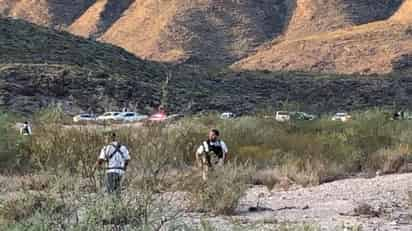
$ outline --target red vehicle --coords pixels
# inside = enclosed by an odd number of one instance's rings
[[[166,120],[167,118],[167,117],[166,113],[162,112],[158,112],[154,114],[149,117],[148,121],[153,122],[162,122]]]

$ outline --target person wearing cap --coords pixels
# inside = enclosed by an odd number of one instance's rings
[[[121,188],[121,182],[122,178],[125,173],[130,160],[129,152],[126,146],[121,144],[117,141],[116,134],[112,133],[110,137],[110,143],[102,148],[97,163],[98,167],[102,167],[103,164],[106,163],[106,169],[107,181],[106,188],[108,193],[115,193],[120,194]]]

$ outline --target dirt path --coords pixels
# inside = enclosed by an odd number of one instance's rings
[[[342,180],[309,188],[303,188],[292,191],[269,192],[266,187],[255,187],[249,190],[248,194],[243,200],[240,207],[241,217],[252,222],[266,221],[271,219],[280,222],[303,222],[319,224],[322,230],[335,230],[339,227],[347,226],[352,227],[362,226],[362,230],[412,230],[412,211],[408,208],[409,204],[408,191],[412,191],[412,174],[403,174],[399,175],[387,175],[368,179],[362,178]],[[260,206],[265,211],[252,212],[248,211],[250,207],[256,207],[260,195]]]

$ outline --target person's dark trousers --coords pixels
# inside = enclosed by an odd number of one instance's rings
[[[109,193],[113,193],[120,194],[121,188],[120,183],[121,185],[121,180],[122,176],[120,174],[116,173],[107,173],[107,192]]]

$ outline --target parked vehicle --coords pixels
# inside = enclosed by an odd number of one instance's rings
[[[411,120],[412,118],[412,113],[408,111],[397,111],[394,113],[393,114],[391,119],[394,120]]]
[[[236,115],[234,113],[230,112],[223,112],[225,113],[221,113],[220,118],[221,119],[231,119],[236,117]]]
[[[174,121],[184,117],[184,115],[182,114],[174,114],[167,116],[167,120],[170,121]]]
[[[96,120],[96,116],[92,114],[80,114],[73,117],[73,122],[78,123],[76,122],[87,121],[85,122],[90,121],[94,121]]]
[[[290,117],[291,115],[292,119],[297,120],[312,120],[316,119],[316,116],[314,115],[303,112],[292,112],[291,114],[290,112]]]
[[[148,118],[148,116],[147,115],[143,115],[135,112],[124,112],[120,114],[121,120],[125,122],[135,122],[144,120]]]
[[[285,122],[290,120],[290,113],[286,111],[277,111],[275,115],[275,120],[279,122]]]
[[[97,120],[100,121],[118,121],[122,120],[121,112],[106,112],[102,115],[97,117]]]
[[[167,115],[164,113],[159,112],[157,113],[156,113],[150,116],[148,119],[149,122],[162,122],[166,120],[167,119]]]
[[[345,122],[351,119],[351,117],[348,113],[344,112],[339,112],[341,113],[337,113],[330,119],[333,121],[338,121]]]

